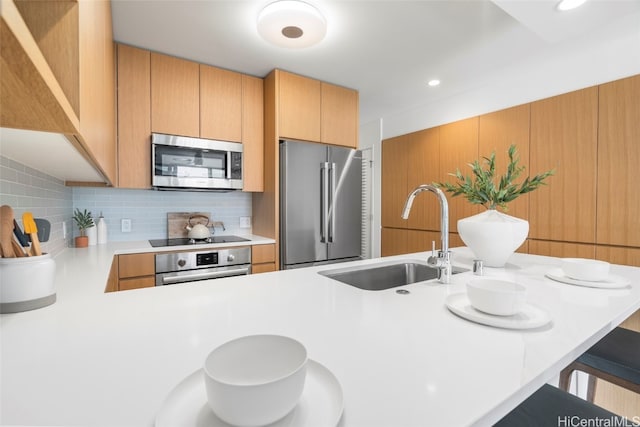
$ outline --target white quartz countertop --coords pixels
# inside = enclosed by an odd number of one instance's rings
[[[473,276],[470,272],[454,275],[452,285],[423,282],[402,287],[411,293],[402,296],[394,289],[367,292],[320,275],[317,271],[382,261],[378,259],[342,264],[103,294],[113,255],[159,250],[130,243],[114,243],[83,249],[67,249],[57,256],[57,303],[38,310],[0,316],[0,421],[1,425],[116,426],[151,426],[168,393],[183,379],[200,368],[207,354],[215,347],[235,337],[252,334],[284,334],[300,340],[308,348],[308,356],[333,371],[344,391],[344,410],[341,427],[394,427],[491,425],[640,307],[640,268],[612,265],[612,273],[629,279],[632,285],[623,289],[596,289],[564,284],[545,278],[543,274],[559,265],[559,259],[515,254],[505,269],[485,269],[485,275],[511,279],[527,286],[528,301],[549,312],[553,320],[548,326],[526,331],[500,329],[469,322],[451,313],[443,303],[448,295],[464,291],[464,284]],[[453,264],[470,267],[472,255],[466,248],[454,249]],[[425,261],[427,253],[387,258]]]

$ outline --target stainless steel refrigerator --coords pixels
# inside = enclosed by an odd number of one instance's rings
[[[290,269],[360,259],[361,255],[362,189],[362,160],[360,151],[322,144],[287,140],[280,143],[280,269]]]

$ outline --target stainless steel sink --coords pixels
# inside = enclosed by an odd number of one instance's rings
[[[430,280],[437,278],[437,270],[417,261],[398,261],[396,262],[384,262],[355,267],[320,271],[319,274],[365,290],[383,290],[418,282]],[[467,270],[461,268],[453,267],[452,274],[460,273]]]

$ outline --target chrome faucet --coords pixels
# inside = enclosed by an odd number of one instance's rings
[[[441,248],[436,255],[435,246],[435,242],[432,242],[432,253],[426,263],[431,267],[437,269],[439,282],[445,284],[449,284],[451,279],[452,270],[451,261],[451,253],[449,250],[449,223],[448,204],[445,195],[442,190],[432,185],[424,184],[419,186],[410,193],[406,201],[402,214],[403,219],[408,219],[413,202],[417,194],[424,191],[429,191],[435,194],[439,198],[441,217]]]

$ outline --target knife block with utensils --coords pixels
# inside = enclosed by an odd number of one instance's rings
[[[38,256],[11,258],[0,258],[0,314],[21,312],[41,308],[52,304],[56,301],[55,278],[56,264],[50,254],[43,254]]]

